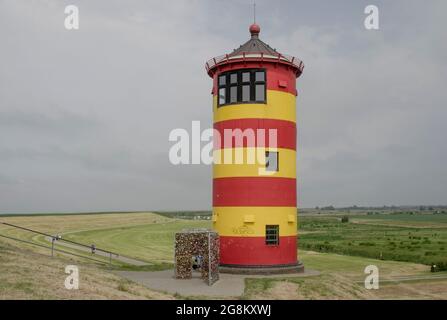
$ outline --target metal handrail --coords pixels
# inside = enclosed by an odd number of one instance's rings
[[[21,239],[16,238],[0,234],[0,237],[7,238],[7,239],[16,241],[32,245],[44,248],[63,253],[90,260],[101,263],[106,263],[103,261],[95,259],[85,256],[80,255],[70,252],[52,247],[47,246],[28,241]]]
[[[63,239],[61,235],[53,235],[43,232],[16,225],[0,221],[0,225],[1,224],[26,231],[45,236],[51,238],[51,247],[46,247],[52,250],[52,254],[53,256],[53,251],[57,251],[61,252],[70,253],[66,251],[54,248],[55,241],[61,241],[73,244],[77,246],[86,248],[91,249],[92,254],[98,251],[102,252],[108,255],[109,259],[109,264],[112,265],[112,256],[115,256],[115,258],[121,258],[143,262],[148,262],[139,259],[139,258],[132,257],[96,247],[94,244],[88,245],[67,239]],[[84,257],[88,259],[93,259],[84,256],[80,256],[75,254],[72,254],[80,257]],[[75,250],[79,250],[79,248],[72,248]],[[35,244],[34,242],[30,244]],[[92,260],[99,261],[94,259]]]
[[[79,246],[91,249],[94,248],[95,251],[99,251],[117,256],[119,256],[119,254],[103,249],[97,248],[92,245],[87,245],[70,240],[60,237],[52,235],[42,232],[23,227],[4,222],[0,222],[0,224],[2,224],[16,228],[31,232],[49,237],[53,240],[62,241],[78,245]]]
[[[274,59],[278,61],[282,61],[290,64],[294,66],[301,72],[303,71],[304,65],[302,61],[294,56],[281,54],[279,53],[276,55],[268,55],[261,53],[246,52],[242,52],[241,54],[230,56],[227,54],[212,58],[206,62],[205,67],[207,72],[214,67],[219,64],[223,62],[228,62],[231,60],[241,59],[244,60],[261,58],[263,59]]]

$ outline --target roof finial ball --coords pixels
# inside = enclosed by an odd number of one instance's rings
[[[250,24],[249,30],[251,34],[252,37],[258,37],[258,36],[260,32],[260,26],[258,24],[254,23],[251,26]]]

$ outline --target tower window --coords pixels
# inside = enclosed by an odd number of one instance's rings
[[[250,86],[249,84],[247,85],[243,85],[242,88],[242,102],[249,102],[250,100]]]
[[[230,76],[230,83],[233,84],[237,84],[237,75],[238,77],[237,73],[231,73]]]
[[[266,245],[279,245],[279,225],[266,225],[266,235],[265,239]]]
[[[257,71],[259,72],[255,72],[255,81],[259,82],[260,81],[265,81],[265,73],[262,71]]]
[[[266,151],[265,155],[266,157],[266,171],[275,171],[275,172],[279,171],[279,154],[278,152]]]
[[[256,84],[255,89],[255,101],[260,102],[264,101],[265,99],[265,85],[263,84]]]
[[[250,80],[250,72],[248,71],[244,72],[246,71],[242,72],[242,82],[246,82],[244,83],[248,82],[249,84]]]
[[[218,91],[219,95],[218,104],[219,107],[225,105],[243,103],[266,103],[266,71],[263,69],[243,69],[245,70],[231,71],[223,73],[218,76]]]
[[[220,76],[219,77],[219,86],[226,85],[226,75],[222,75]]]
[[[230,89],[230,103],[234,103],[237,102],[237,86],[231,86]]]
[[[226,99],[226,92],[225,88],[220,88],[219,91],[219,104],[224,103],[225,103]]]

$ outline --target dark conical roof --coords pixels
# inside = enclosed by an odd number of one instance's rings
[[[205,66],[208,73],[211,77],[215,73],[216,69],[222,66],[240,61],[255,61],[270,62],[284,64],[294,69],[297,77],[299,77],[303,71],[304,65],[302,61],[292,56],[281,54],[264,42],[259,39],[260,27],[256,24],[252,24],[249,29],[251,36],[249,40],[229,54],[222,55],[211,59],[207,61]]]
[[[256,23],[250,26],[251,39],[249,40],[238,48],[233,51],[229,56],[233,56],[240,55],[244,53],[246,54],[257,53],[262,53],[267,55],[278,56],[279,54],[277,51],[261,40],[259,38],[260,27]]]

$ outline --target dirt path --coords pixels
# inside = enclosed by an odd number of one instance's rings
[[[411,281],[428,280],[432,280],[447,279],[447,274],[443,274],[443,275],[422,276],[410,276],[394,277],[389,279],[381,280],[381,282],[398,282]]]

